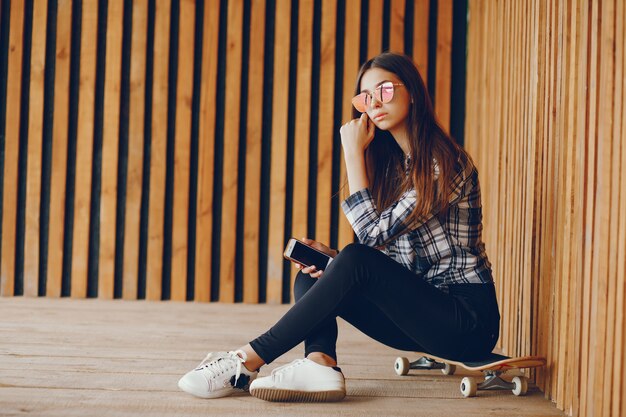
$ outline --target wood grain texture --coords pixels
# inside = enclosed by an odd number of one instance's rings
[[[54,107],[52,141],[52,151],[50,189],[50,209],[48,240],[48,272],[46,290],[46,296],[59,297],[61,293],[63,266],[63,243],[66,232],[64,223],[65,215],[68,136],[70,61],[71,44],[72,4],[71,0],[60,0],[57,5],[57,18]]]
[[[120,133],[119,129],[120,111],[122,44],[124,9],[123,2],[109,2],[107,14],[106,65],[105,69],[103,131],[100,209],[100,248],[98,274],[98,297],[113,299],[114,287],[116,239],[116,217],[118,191],[117,187],[118,171],[118,162]]]
[[[195,299],[199,301],[210,301],[211,297],[212,232],[213,228],[213,199],[215,126],[215,102],[217,70],[217,61],[214,57],[215,50],[217,52],[219,29],[220,2],[216,2],[212,7],[204,7],[204,22],[202,60],[202,71],[200,91],[200,115],[199,126],[197,207],[195,273]]]
[[[140,234],[140,217],[143,175],[143,165],[145,122],[146,60],[148,12],[148,0],[134,0],[132,10],[132,23],[130,69],[128,158],[127,163],[126,188],[126,197],[124,231],[123,273],[122,294],[123,299],[136,299],[138,292],[139,256]]]
[[[73,234],[72,243],[71,297],[84,298],[87,294],[89,235],[92,176],[93,144],[94,140],[95,85],[97,57],[98,4],[94,2],[85,2],[82,8],[80,63],[80,87],[78,111],[78,121],[76,145],[76,165]]]
[[[163,258],[164,230],[166,158],[167,137],[168,91],[169,55],[170,14],[171,2],[161,1],[156,3],[154,40],[153,51],[153,70],[152,103],[147,104],[152,108],[151,142],[150,159],[149,211],[146,274],[146,299],[151,300],[161,300],[162,290]]]
[[[435,111],[440,122],[447,132],[450,127],[451,73],[452,53],[452,25],[448,23],[453,21],[453,0],[438,0],[437,27],[437,37],[436,60],[437,69],[435,93]]]
[[[24,296],[36,296],[38,292],[39,264],[40,250],[39,240],[40,234],[40,210],[42,159],[42,148],[44,97],[45,55],[48,1],[35,1],[33,5],[33,24],[30,75],[29,102],[28,141],[26,192],[26,201],[24,253]]]
[[[288,119],[289,97],[290,28],[291,16],[291,9],[289,0],[278,0],[276,4],[276,19],[275,36],[274,69],[272,116],[271,166],[270,171],[270,209],[268,235],[267,289],[267,303],[282,303],[283,253],[284,249],[286,184]]]
[[[391,0],[390,33],[389,32],[390,41],[389,50],[395,52],[404,53],[404,45],[405,17],[406,0]]]
[[[620,415],[623,409],[624,327],[624,243],[623,174],[624,170],[623,131],[624,99],[624,5],[613,0],[605,2],[566,1],[544,2],[530,0],[525,2],[505,3],[470,2],[470,24],[468,38],[468,59],[466,145],[477,162],[483,188],[484,238],[493,263],[502,314],[500,346],[509,354],[535,354],[547,357],[549,366],[534,373],[537,384],[557,406],[572,415]]]
[[[15,244],[16,234],[18,171],[19,145],[19,132],[21,105],[22,65],[23,53],[22,41],[24,21],[24,8],[14,4],[10,11],[10,18],[11,22],[9,34],[9,43],[7,77],[7,103],[12,103],[6,107],[6,115],[4,161],[2,208],[2,241],[0,265],[0,275],[1,295],[10,296],[14,295],[15,273]]]
[[[226,89],[224,123],[223,171],[222,184],[223,189],[221,198],[222,206],[221,240],[220,245],[220,302],[233,302],[235,298],[235,276],[237,213],[238,180],[239,176],[238,162],[240,134],[240,125],[241,87],[243,2],[228,2],[228,26],[226,58]]]
[[[181,301],[186,300],[187,284],[187,277],[189,206],[189,197],[191,142],[191,131],[194,57],[195,27],[195,0],[184,0],[180,2],[178,50],[175,145],[174,158],[174,186],[173,209],[172,244],[171,299]]]
[[[430,0],[416,0],[414,3],[413,30],[413,59],[416,64],[421,75],[426,84],[428,81],[428,45]]]

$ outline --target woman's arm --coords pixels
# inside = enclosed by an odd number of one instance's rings
[[[369,119],[366,113],[363,113],[360,118],[352,120],[341,127],[340,131],[349,186],[350,194],[363,189],[368,188],[369,184],[365,162],[365,150],[374,138],[375,126]]]

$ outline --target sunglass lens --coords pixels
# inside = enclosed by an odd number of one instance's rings
[[[367,95],[368,94],[362,93],[352,98],[352,103],[356,110],[362,113],[366,111],[367,105]]]
[[[384,103],[387,103],[391,101],[393,97],[394,93],[394,87],[393,83],[390,82],[386,82],[379,87],[380,89],[380,101]]]

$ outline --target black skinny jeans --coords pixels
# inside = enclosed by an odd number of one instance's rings
[[[253,349],[266,363],[270,363],[300,343],[305,340],[305,355],[314,352],[322,352],[336,359],[337,316],[341,317],[363,332],[381,343],[400,350],[426,352],[447,358],[468,360],[477,359],[492,351],[498,337],[500,318],[493,284],[462,284],[450,285],[448,293],[441,291],[378,250],[362,244],[350,244],[340,252],[320,278],[316,279],[300,272],[297,276],[294,289],[296,302],[286,314],[267,332],[250,342]]]

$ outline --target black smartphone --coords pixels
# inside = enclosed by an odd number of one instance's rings
[[[289,260],[300,264],[306,267],[314,265],[316,266],[317,270],[325,270],[332,260],[333,258],[309,245],[294,238],[291,238],[288,242],[284,253],[284,257]]]

